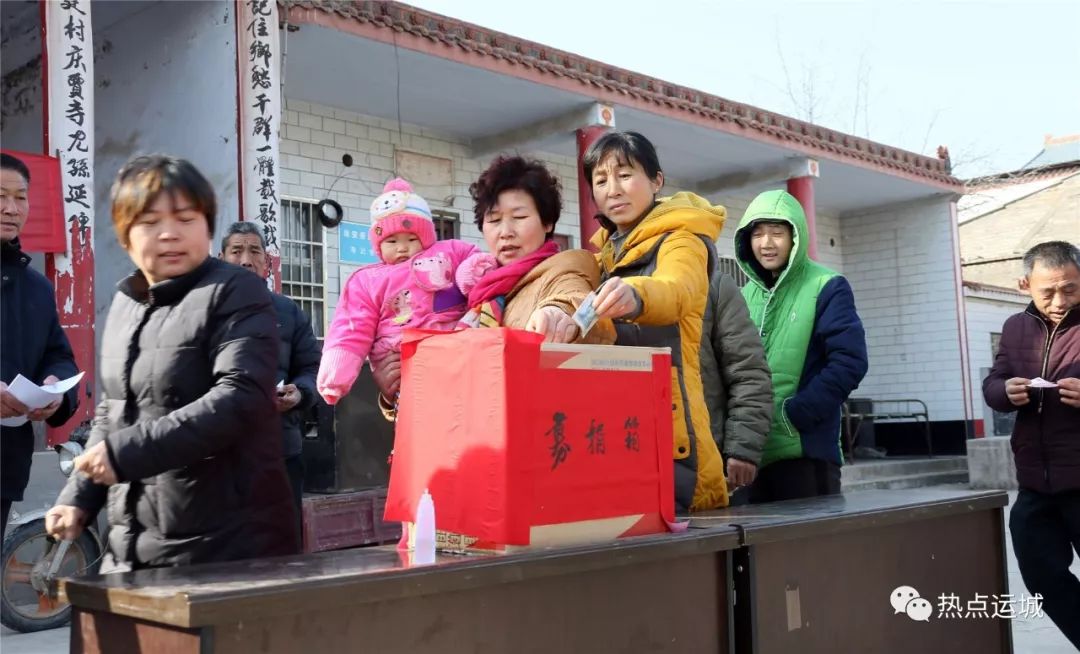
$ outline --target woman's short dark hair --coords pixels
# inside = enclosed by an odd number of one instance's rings
[[[13,170],[18,173],[23,177],[28,185],[30,181],[30,173],[29,169],[23,161],[16,157],[7,153],[3,153],[0,157],[0,169]]]
[[[591,185],[594,171],[597,166],[611,155],[622,165],[630,165],[636,161],[651,179],[655,179],[662,171],[655,146],[645,137],[639,133],[631,131],[612,131],[604,134],[589,147],[583,158],[583,166],[585,177]]]
[[[205,215],[210,234],[214,232],[216,213],[216,199],[212,186],[196,167],[185,159],[164,155],[149,155],[132,158],[119,172],[111,190],[112,219],[118,239],[123,246],[127,247],[129,233],[135,221],[157,198],[161,193],[180,194],[190,201],[194,208]]]
[[[536,204],[542,224],[546,227],[554,226],[560,216],[562,206],[561,183],[542,162],[521,157],[501,155],[492,161],[488,167],[468,189],[474,201],[475,225],[482,230],[485,217],[498,201],[499,194],[509,190],[519,190],[528,193]],[[552,238],[550,231],[547,238]]]

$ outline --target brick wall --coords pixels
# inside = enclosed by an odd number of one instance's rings
[[[281,193],[293,199],[319,201],[328,196],[340,203],[349,222],[368,222],[367,208],[393,173],[397,153],[408,152],[448,161],[451,179],[436,186],[418,186],[418,190],[434,209],[448,209],[460,214],[460,239],[482,245],[482,235],[472,222],[472,202],[468,188],[491,159],[470,159],[468,144],[453,136],[436,133],[416,125],[403,124],[399,134],[396,122],[298,100],[287,99],[282,131]],[[563,214],[555,227],[555,233],[568,235],[571,247],[580,247],[577,162],[568,156],[541,152],[529,153],[545,162],[563,183]],[[325,230],[327,320],[333,313],[342,283],[356,267],[339,262],[337,230]],[[733,257],[732,236],[751,196],[724,196],[711,199],[728,207],[728,220],[717,244],[720,257]],[[823,262],[840,268],[839,219],[834,215],[819,215],[820,241]],[[670,179],[663,191],[670,194],[687,188]],[[347,153],[353,157],[353,165],[347,168],[341,164],[341,156]],[[829,237],[834,237],[835,247],[827,246]],[[333,193],[326,192],[334,184]]]
[[[282,155],[280,175],[282,197],[317,201],[329,196],[341,204],[349,222],[368,223],[368,207],[394,173],[397,154],[405,152],[448,161],[451,174],[449,183],[417,187],[433,209],[452,210],[460,215],[460,238],[482,246],[482,236],[472,221],[472,202],[467,189],[492,158],[469,159],[467,143],[453,136],[439,133],[414,125],[403,124],[399,135],[397,122],[308,102],[287,99],[280,148]],[[555,232],[570,237],[571,247],[581,247],[576,162],[573,158],[547,153],[533,152],[528,154],[545,162],[559,177],[563,187],[563,211]],[[326,253],[326,285],[327,321],[332,317],[342,283],[356,267],[339,262],[337,230],[323,230]],[[825,212],[818,215],[820,261],[841,271],[843,260],[839,216]],[[710,197],[727,208],[728,218],[716,246],[720,257],[734,257],[733,237],[739,220],[753,196],[749,194]],[[694,189],[669,179],[664,189],[665,194]],[[353,156],[354,164],[346,169],[340,161],[345,153]],[[343,177],[335,183],[335,178],[343,173]]]
[[[921,399],[927,403],[931,420],[959,420],[964,418],[964,395],[955,280],[953,268],[954,254],[950,223],[950,201],[943,198],[916,202],[858,215],[845,215],[842,219],[843,271],[853,286],[858,310],[866,329],[870,364],[869,373],[855,395],[876,399]]]
[[[472,202],[467,189],[491,159],[470,159],[465,142],[413,125],[403,124],[400,133],[396,122],[306,102],[288,99],[281,143],[281,192],[284,197],[306,200],[320,200],[328,196],[327,191],[341,172],[346,175],[337,182],[329,196],[341,204],[347,221],[369,223],[368,208],[395,170],[395,157],[400,151],[448,160],[452,177],[447,184],[417,187],[432,208],[454,211],[460,216],[460,239],[481,245],[482,237],[472,219]],[[571,158],[548,154],[530,153],[546,162],[563,184],[563,211],[554,231],[569,236],[572,247],[579,247],[579,230],[576,162]],[[332,317],[342,283],[356,267],[339,262],[337,230],[323,230],[326,249],[326,283],[327,321]],[[340,161],[346,152],[354,158],[353,166],[345,168]]]

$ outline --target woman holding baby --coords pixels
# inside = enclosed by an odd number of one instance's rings
[[[493,161],[470,188],[475,208],[475,223],[483,235],[487,252],[467,258],[455,273],[458,285],[467,297],[463,324],[475,327],[509,327],[542,333],[549,342],[611,344],[616,339],[611,320],[601,320],[583,336],[571,316],[588,294],[600,285],[600,272],[595,256],[584,250],[560,251],[552,236],[562,208],[561,184],[543,163],[518,156],[500,156]],[[400,386],[400,360],[398,356],[388,356],[372,369],[383,397],[379,400],[387,407]]]

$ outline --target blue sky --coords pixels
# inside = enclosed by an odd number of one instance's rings
[[[1080,2],[802,2],[694,0],[595,2],[584,0],[546,0],[541,4],[468,0],[413,0],[410,4],[683,85],[805,119],[813,112],[813,122],[932,156],[940,144],[948,145],[959,177],[1016,169],[1040,152],[1045,135],[1080,134]]]

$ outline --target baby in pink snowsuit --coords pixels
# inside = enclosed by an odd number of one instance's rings
[[[317,382],[318,391],[331,406],[350,391],[366,358],[377,364],[389,353],[399,351],[403,332],[406,327],[445,330],[455,330],[466,309],[465,297],[455,284],[455,271],[466,258],[478,252],[477,247],[458,240],[437,241],[431,211],[426,201],[402,178],[389,181],[371,207],[370,240],[382,263],[360,268],[349,277],[341,294],[325,341]]]

